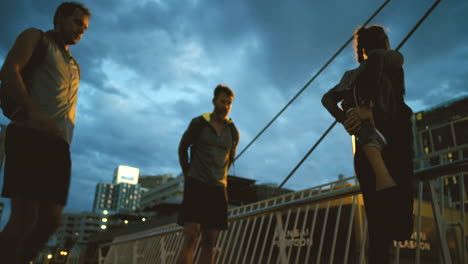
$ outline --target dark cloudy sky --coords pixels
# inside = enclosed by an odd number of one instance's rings
[[[250,0],[223,1],[207,0],[100,0],[84,2],[93,11],[88,30],[80,43],[70,49],[81,66],[82,76],[78,104],[75,136],[71,147],[73,164],[71,188],[67,210],[80,211],[91,210],[95,187],[98,182],[111,182],[114,168],[120,164],[140,168],[142,174],[179,173],[177,147],[180,138],[192,117],[211,110],[212,89],[220,82],[231,86],[236,94],[231,116],[241,132],[240,150],[244,148],[253,138],[326,62],[351,35],[384,1],[366,0],[292,1]],[[405,57],[407,103],[417,112],[468,93],[468,0],[446,0],[440,4],[401,50]],[[333,121],[320,102],[321,95],[338,81],[344,71],[357,66],[351,45],[343,52],[236,163],[236,175],[254,179],[259,183],[273,182],[280,183]],[[341,126],[337,126],[296,173],[286,186],[298,190],[334,180],[338,174],[353,175],[350,138]],[[46,30],[52,28],[52,18],[59,1],[8,0],[3,2],[0,11],[0,63],[4,60],[17,35],[29,26]],[[391,45],[395,48],[434,1],[430,0],[393,0],[371,23],[387,26]],[[0,123],[8,123],[2,115]]]

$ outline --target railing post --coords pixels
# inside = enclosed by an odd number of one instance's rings
[[[461,243],[462,245],[461,256],[461,263],[467,263],[466,256],[467,247],[466,243],[465,230],[465,193],[464,176],[464,172],[462,172],[459,177],[458,183],[459,185],[459,191],[460,195],[459,196],[460,203],[459,204],[460,208],[460,212],[461,232],[462,239]]]
[[[138,251],[138,247],[139,241],[137,240],[132,243],[132,252],[133,250],[132,254],[133,258],[132,256],[132,264],[138,264],[138,259],[143,256],[145,255],[141,254],[138,254],[137,249]]]
[[[400,252],[400,243],[401,242],[397,241],[395,249],[395,255],[394,264],[399,264]]]
[[[420,253],[421,234],[422,216],[422,209],[423,187],[424,187],[423,183],[420,179],[418,182],[418,204],[417,223],[417,231],[416,229],[417,234],[416,251],[416,255],[415,264],[420,264]]]
[[[282,221],[281,212],[280,212],[275,213],[275,214],[277,222],[278,245],[280,262],[282,264],[287,264],[286,251],[286,235],[284,230]]]
[[[364,227],[362,235],[361,244],[359,260],[359,262],[357,263],[364,264],[366,263],[365,255],[366,247],[366,241],[367,235],[366,237],[367,229],[367,220],[365,220],[364,225]]]
[[[159,245],[159,249],[161,253],[160,254],[161,263],[164,264],[166,263],[167,256],[168,256],[167,252],[165,248],[165,236],[164,236],[160,239],[161,243]]]
[[[99,247],[98,250],[98,263],[100,264],[104,264],[105,259],[103,259],[102,252],[102,247]]]
[[[429,180],[429,184],[431,195],[431,199],[434,218],[439,239],[440,243],[442,256],[444,263],[445,264],[450,264],[452,263],[450,254],[447,243],[445,228],[446,230],[445,222],[443,218],[443,215],[439,207],[439,204],[438,199],[433,180]]]

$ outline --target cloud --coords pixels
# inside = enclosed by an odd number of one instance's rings
[[[107,0],[103,1],[84,1],[93,13],[88,30],[80,43],[70,49],[81,66],[82,80],[79,95],[75,137],[72,145],[73,175],[67,210],[90,210],[94,196],[95,183],[112,181],[112,172],[118,164],[140,167],[142,174],[179,173],[177,148],[180,137],[193,117],[212,110],[211,100],[213,89],[218,83],[225,83],[234,89],[236,97],[231,115],[241,133],[240,151],[244,148],[260,131],[311,78],[352,34],[382,3],[374,1],[311,1],[289,2],[254,1],[153,1]],[[467,65],[468,58],[466,24],[467,3],[460,1],[442,1],[401,50],[405,57],[407,101],[417,111],[466,93]],[[357,66],[350,44],[235,164],[238,176],[252,178],[260,182],[281,182],[302,158],[333,121],[320,102],[321,95],[336,83],[344,71]],[[350,138],[338,124],[285,186],[296,189],[304,188],[335,180],[340,172],[350,177],[353,173]],[[4,2],[0,14],[0,30],[2,34],[0,45],[0,58],[3,59],[18,34],[27,27],[51,28],[56,2],[12,1]],[[390,28],[389,34],[391,45],[395,48],[432,3],[426,0],[408,2],[392,1],[371,23],[378,23]]]

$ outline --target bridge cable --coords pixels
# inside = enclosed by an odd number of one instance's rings
[[[306,84],[284,107],[256,136],[236,157],[235,160],[239,158],[269,127],[298,97],[318,76],[341,52],[353,39],[353,35],[325,64]],[[391,0],[386,0],[363,25],[364,26],[368,24],[387,4]]]
[[[289,174],[281,184],[277,187],[276,192],[278,192],[302,164],[314,150],[321,142],[336,124],[338,122],[335,120],[319,139],[296,166]],[[439,4],[440,0],[436,0],[434,4],[428,10],[424,15],[412,29],[398,46],[395,50],[398,51],[406,42],[412,35],[416,30],[433,10],[438,4]]]

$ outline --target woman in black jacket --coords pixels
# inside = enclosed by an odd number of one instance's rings
[[[362,148],[357,148],[354,158],[355,171],[362,190],[368,223],[369,241],[369,263],[388,263],[389,247],[393,240],[406,240],[411,236],[413,225],[413,140],[411,124],[412,111],[404,102],[405,91],[402,55],[396,51],[391,50],[387,35],[382,27],[373,25],[367,28],[362,27],[355,32],[354,42],[358,63],[366,65],[359,70],[354,80],[356,101],[366,102],[367,107],[359,107],[348,115],[343,123],[346,129],[352,135],[359,131],[364,120],[370,120],[375,127],[385,138],[386,144],[381,151],[382,158],[395,184],[390,187],[382,189],[376,188],[376,175]],[[401,63],[394,62],[397,57],[401,57]]]

